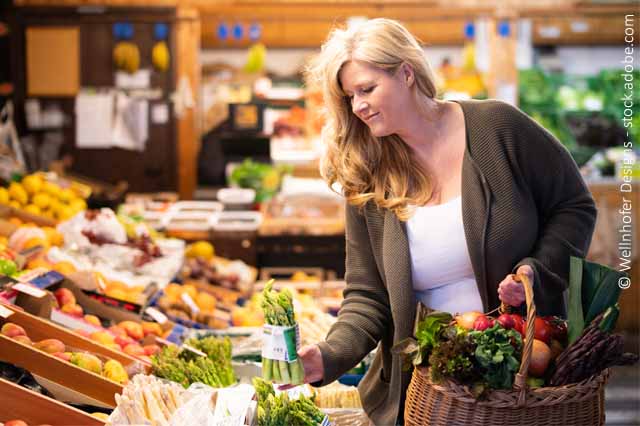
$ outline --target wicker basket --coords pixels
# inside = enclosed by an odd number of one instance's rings
[[[405,425],[410,426],[432,425],[453,426],[505,426],[509,425],[538,426],[592,426],[604,424],[604,387],[610,374],[608,369],[582,382],[563,386],[528,389],[525,382],[532,351],[536,312],[531,285],[526,276],[520,275],[516,278],[524,283],[527,307],[527,322],[526,337],[520,369],[516,375],[513,390],[499,390],[491,391],[486,399],[476,400],[467,386],[461,385],[449,380],[437,385],[432,382],[427,368],[420,367],[415,369],[407,393],[405,408]]]

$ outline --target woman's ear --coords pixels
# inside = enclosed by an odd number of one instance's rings
[[[413,85],[415,78],[414,71],[412,67],[408,64],[404,62],[401,66],[401,74],[403,81],[408,85],[406,86],[411,87]]]

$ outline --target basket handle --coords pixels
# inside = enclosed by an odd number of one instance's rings
[[[524,287],[527,313],[527,325],[525,333],[524,345],[522,354],[522,358],[519,370],[515,377],[514,384],[514,389],[519,390],[517,407],[522,407],[526,401],[526,393],[527,389],[526,382],[529,366],[532,354],[532,350],[535,331],[535,327],[536,309],[534,301],[532,285],[528,277],[523,274],[516,274],[514,280],[517,282],[521,282]],[[508,311],[508,306],[503,303],[501,305],[501,311],[505,312]]]

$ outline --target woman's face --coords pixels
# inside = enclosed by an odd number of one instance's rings
[[[339,74],[339,79],[343,90],[349,98],[353,113],[368,126],[372,134],[377,137],[387,136],[399,132],[411,98],[408,83],[412,81],[413,74],[402,66],[394,75],[361,61],[353,60],[344,64]]]

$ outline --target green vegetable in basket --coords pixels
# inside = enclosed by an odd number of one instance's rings
[[[489,388],[494,389],[511,389],[515,375],[519,369],[522,349],[522,342],[521,335],[513,329],[508,330],[496,323],[494,326],[483,331],[473,331],[469,333],[476,346],[475,353],[475,359],[481,368],[481,373]]]
[[[588,324],[601,313],[606,311],[609,307],[614,307],[618,301],[621,290],[618,283],[621,278],[628,278],[627,274],[602,265],[572,256],[570,260],[569,295],[568,318],[568,340],[571,345],[582,333],[586,324]],[[613,329],[618,315],[608,317],[607,324],[607,329]]]
[[[410,337],[403,340],[397,344],[392,348],[392,352],[399,354],[404,355],[407,362],[409,359],[414,366],[423,365],[429,358],[431,351],[438,343],[443,330],[453,319],[450,313],[438,311],[433,311],[423,316],[417,323],[415,334],[415,339]],[[405,362],[405,367],[411,366]]]

